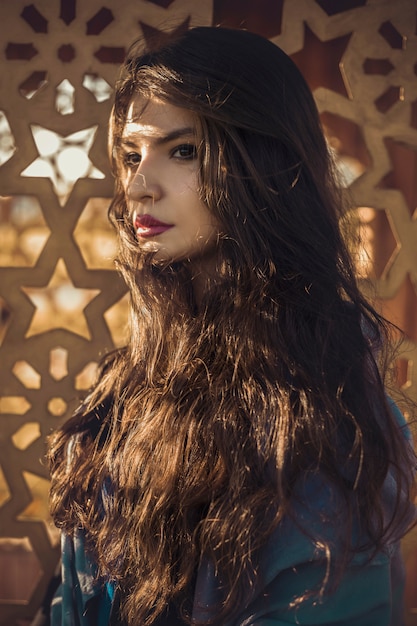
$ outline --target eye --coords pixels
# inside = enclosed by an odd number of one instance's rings
[[[128,152],[130,153],[125,153],[123,156],[123,162],[125,166],[133,168],[137,166],[141,161],[141,156],[139,153],[135,152]]]
[[[194,160],[197,156],[197,150],[195,145],[191,144],[182,144],[174,149],[172,153],[172,157],[184,160]]]

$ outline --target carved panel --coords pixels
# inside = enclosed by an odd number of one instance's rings
[[[96,361],[103,352],[123,343],[126,320],[126,290],[113,268],[114,239],[105,217],[113,186],[107,161],[106,132],[116,71],[128,45],[137,37],[211,23],[260,32],[285,49],[300,67],[313,90],[330,143],[339,162],[343,182],[366,245],[358,252],[358,265],[366,293],[376,292],[382,310],[402,327],[407,335],[406,352],[398,362],[398,385],[417,400],[417,300],[416,160],[417,142],[417,64],[416,5],[414,0],[261,0],[119,0],[115,2],[60,0],[0,2],[1,68],[0,81],[0,625],[22,624],[34,614],[54,571],[58,555],[58,537],[47,516],[48,475],[42,459],[47,435],[67,417],[93,378]],[[415,587],[407,589],[409,607],[416,606]]]

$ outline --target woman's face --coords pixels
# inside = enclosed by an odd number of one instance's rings
[[[219,223],[199,197],[198,190],[198,173],[199,165],[197,155],[196,119],[190,111],[153,99],[146,100],[138,95],[131,102],[122,136],[120,157],[123,165],[122,183],[125,191],[128,209],[137,235],[139,248],[144,251],[155,252],[154,261],[169,262],[187,260],[204,268],[213,265],[220,228]]]

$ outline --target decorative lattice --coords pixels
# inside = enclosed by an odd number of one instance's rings
[[[105,215],[114,188],[107,160],[107,125],[116,73],[128,45],[138,37],[160,36],[207,23],[249,29],[268,37],[293,56],[314,91],[329,142],[333,148],[366,245],[357,258],[365,290],[372,284],[380,300],[381,309],[407,332],[407,350],[398,363],[398,384],[417,400],[417,374],[412,364],[417,360],[417,227],[416,223],[417,77],[416,5],[414,0],[247,0],[120,0],[116,2],[61,0],[18,0],[0,3],[2,71],[0,75],[0,587],[0,625],[22,624],[34,614],[57,563],[59,538],[47,515],[48,476],[43,461],[46,436],[68,416],[93,379],[98,356],[125,340],[127,291],[113,268],[114,240]],[[417,599],[409,597],[408,606],[417,606]]]

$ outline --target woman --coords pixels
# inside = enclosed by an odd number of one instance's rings
[[[275,626],[286,624],[362,624],[378,626],[401,623],[401,565],[397,544],[415,515],[409,503],[413,456],[399,411],[385,395],[383,357],[387,326],[360,294],[339,226],[343,210],[313,97],[296,67],[280,48],[250,32],[201,27],[161,47],[142,50],[138,44],[131,49],[117,85],[110,131],[110,150],[117,186],[109,215],[120,237],[119,266],[132,294],[129,345],[104,360],[97,384],[72,420],[53,436],[49,452],[52,480],[52,512],[63,533],[63,583],[52,608],[52,624],[205,624]]]

